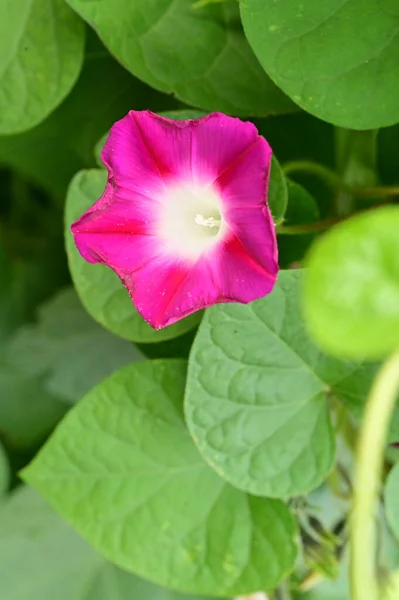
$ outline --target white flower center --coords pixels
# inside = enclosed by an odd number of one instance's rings
[[[158,228],[158,233],[171,251],[191,260],[196,260],[203,253],[211,249],[226,233],[227,227],[222,214],[222,204],[218,192],[210,186],[197,186],[190,183],[170,187],[160,198],[162,207]]]

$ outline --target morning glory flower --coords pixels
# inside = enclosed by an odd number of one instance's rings
[[[76,245],[82,256],[89,262],[106,264],[116,272],[126,287],[136,308],[148,323],[158,330],[194,312],[217,303],[228,302],[248,303],[270,293],[275,283],[278,270],[275,227],[266,201],[272,151],[252,123],[215,113],[196,120],[174,121],[147,111],[131,111],[112,127],[101,157],[108,170],[108,180],[103,195],[72,227]]]

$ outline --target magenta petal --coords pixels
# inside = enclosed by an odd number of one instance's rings
[[[221,302],[238,302],[247,303],[262,297],[269,293],[273,289],[276,279],[256,263],[245,250],[237,238],[232,238],[227,244],[217,250],[214,256],[202,257],[193,267],[186,263],[171,260],[164,254],[146,264],[134,279],[125,278],[124,282],[137,308],[144,318],[156,329],[165,327],[196,311]]]
[[[104,148],[102,157],[109,171],[109,179],[103,195],[71,228],[78,248],[85,260],[107,264],[118,274],[127,288],[138,311],[155,328],[164,327],[193,312],[219,302],[250,302],[268,294],[273,288],[278,273],[276,234],[266,199],[271,157],[271,149],[252,124],[217,113],[197,120],[178,122],[163,118],[148,111],[139,112],[131,111],[126,117],[114,125]]]
[[[197,180],[214,181],[243,154],[247,152],[250,147],[260,139],[256,128],[252,123],[241,121],[237,118],[230,117],[220,113],[214,113],[198,121],[198,125],[193,131],[192,163],[194,171],[193,175]]]
[[[156,159],[149,141],[142,130],[140,114],[132,110],[124,118],[114,124],[102,151],[101,158],[108,169],[110,176],[117,186],[132,191],[137,191],[142,194],[150,197],[164,188],[164,177],[168,177],[168,172],[164,165]]]

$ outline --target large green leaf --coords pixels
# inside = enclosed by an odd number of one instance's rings
[[[116,120],[121,118],[131,109],[140,109],[149,108],[157,110],[174,105],[174,100],[151,89],[132,76],[112,58],[101,43],[93,35],[88,35],[88,45],[82,72],[75,87],[63,103],[42,123],[33,129],[18,135],[10,136],[0,136],[0,163],[6,164],[22,173],[63,201],[71,178],[79,169],[95,166],[93,152],[94,147],[99,138]]]
[[[8,489],[9,483],[9,466],[7,457],[5,451],[0,442],[0,499]]]
[[[120,370],[93,390],[72,410],[34,461],[23,473],[23,477],[35,487],[105,556],[117,565],[164,585],[189,592],[219,595],[234,595],[255,590],[273,588],[293,566],[296,557],[295,524],[287,508],[282,502],[251,497],[229,486],[203,462],[184,425],[182,407],[186,365],[184,361],[165,361],[159,360],[140,363]]]
[[[399,539],[399,464],[396,464],[392,469],[389,475],[384,492],[386,513],[389,524],[397,539]]]
[[[6,134],[19,132],[32,127],[47,117],[70,91],[78,76],[83,62],[84,40],[84,25],[63,0],[3,0],[0,4],[0,133]]]
[[[266,71],[279,87],[304,109],[322,119],[340,126],[356,129],[370,129],[389,125],[399,122],[399,106],[396,100],[399,89],[399,10],[397,0],[304,0],[300,3],[295,0],[286,0],[278,2],[266,2],[262,0],[240,0],[241,12],[245,32],[252,47]]]
[[[113,0],[103,0],[99,2],[88,2],[84,0],[68,0],[69,4],[96,30],[113,55],[132,73],[155,88],[175,95],[188,104],[207,110],[214,110],[241,115],[264,115],[291,111],[296,108],[265,74],[252,52],[242,32],[237,6],[234,0],[196,8],[191,0]]]
[[[0,508],[0,597],[5,600],[207,600],[203,597],[182,595],[156,586],[119,569],[104,560],[76,534],[69,524],[53,511],[35,491],[26,487],[21,487]],[[21,566],[23,566],[23,577],[21,577]]]
[[[92,320],[82,306],[73,289],[66,289],[58,294],[38,310],[38,323],[26,325],[18,330],[9,342],[6,355],[8,364],[16,366],[25,374],[32,377],[42,377],[47,391],[69,402],[77,402],[96,384],[119,368],[142,359],[143,355],[130,343],[110,333]]]
[[[316,487],[325,477],[331,466],[334,455],[334,437],[328,411],[328,397],[335,392],[344,402],[348,393],[356,396],[354,389],[362,383],[365,376],[359,365],[329,358],[314,345],[307,335],[299,309],[300,271],[280,271],[278,282],[271,295],[248,305],[231,304],[213,307],[206,312],[190,354],[185,406],[188,427],[201,453],[220,475],[239,488],[255,494],[274,497],[284,497],[302,494]]]
[[[305,317],[311,333],[326,350],[339,356],[374,359],[382,357],[399,346],[399,206],[389,206],[358,215],[335,227],[318,240],[311,249],[308,257],[304,293]]]
[[[122,570],[109,563],[104,562],[102,569],[100,569],[87,590],[83,598],[78,600],[210,600],[209,597],[194,595],[187,595],[157,586],[132,574]]]
[[[88,209],[101,195],[105,186],[107,175],[105,170],[96,169],[79,172],[73,179],[68,192],[66,210],[66,243],[69,265],[73,281],[84,306],[92,317],[115,334],[130,340],[140,342],[155,342],[173,338],[186,332],[198,324],[201,317],[200,312],[192,315],[164,329],[156,331],[149,326],[139,314],[134,307],[128,293],[115,273],[105,265],[87,263],[81,256],[75,246],[73,237],[70,231],[70,225]]]

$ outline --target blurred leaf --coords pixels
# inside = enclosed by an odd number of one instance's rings
[[[399,597],[399,569],[393,573],[390,574],[388,582],[384,589],[384,592],[382,596],[382,600],[397,600]]]
[[[240,0],[241,14],[246,35],[256,55],[266,71],[277,85],[305,110],[328,122],[351,129],[370,129],[391,125],[399,121],[399,108],[392,90],[396,89],[399,74],[398,9],[395,0],[380,2],[373,0],[347,0],[343,3],[336,0],[303,0],[300,5],[296,0],[268,3],[263,0]],[[366,90],[374,90],[368,95],[365,103]],[[361,31],[362,35],[355,35],[355,31]]]
[[[7,360],[9,364],[17,366],[25,375],[33,377],[42,377],[47,392],[69,402],[75,402],[81,399],[91,388],[120,367],[140,360],[144,357],[132,344],[113,335],[102,328],[85,312],[73,289],[68,289],[61,292],[38,310],[38,324],[28,325],[19,329],[10,341],[7,352]]]
[[[301,185],[291,180],[287,180],[289,201],[284,221],[286,225],[295,224],[311,223],[318,220],[320,215],[317,203],[311,194]]]
[[[399,147],[399,125],[393,125],[395,126],[380,129],[378,133],[377,143],[378,161],[378,172],[381,182],[385,184],[392,184],[399,183],[399,157],[396,149]]]
[[[23,477],[43,493],[56,508],[72,522],[80,533],[115,564],[170,587],[196,593],[235,595],[256,589],[273,588],[293,566],[296,556],[296,531],[294,521],[283,502],[250,497],[226,484],[201,459],[184,425],[182,405],[186,366],[184,361],[146,361],[122,369],[95,388],[68,415],[51,439],[23,473]]]
[[[284,226],[308,224],[319,221],[320,216],[319,209],[315,199],[306,189],[297,183],[288,179],[288,205],[284,217]],[[315,237],[315,233],[304,233],[297,235],[281,235],[278,237],[279,257],[279,263],[281,268],[287,268],[294,262],[302,260],[306,251],[309,247]]]
[[[331,580],[323,580],[321,577],[321,582],[317,584],[317,578],[315,584],[310,590],[303,592],[296,592],[293,596],[293,600],[349,600],[350,596],[348,570],[348,553],[346,552],[340,566],[340,571],[337,577]],[[312,582],[308,581],[310,585]]]
[[[163,111],[159,114],[164,117],[175,120],[191,120],[200,118],[205,116],[209,113],[193,109],[183,109],[181,110]]]
[[[70,225],[88,209],[101,195],[105,187],[107,175],[105,170],[95,169],[79,172],[71,182],[68,192],[66,211],[66,227],[65,231],[66,243],[69,264],[73,281],[84,307],[93,318],[114,333],[129,340],[145,343],[162,341],[176,337],[185,333],[197,325],[201,318],[201,313],[197,313],[161,330],[156,331],[149,326],[135,309],[127,291],[115,273],[105,265],[87,263],[81,256],[75,246],[73,237],[70,231]]]
[[[275,224],[278,224],[282,222],[287,208],[288,200],[288,194],[287,181],[279,163],[276,157],[273,154],[272,158],[268,196],[268,204]]]
[[[1,353],[1,345],[17,326],[33,318],[36,306],[50,296],[57,287],[64,284],[67,273],[66,267],[59,264],[65,254],[56,248],[54,242],[50,240],[43,245],[35,254],[30,247],[31,258],[13,258],[0,247],[0,355]],[[21,249],[19,244],[17,249]]]
[[[219,475],[238,488],[254,494],[270,497],[290,497],[308,492],[322,482],[331,467],[334,456],[335,439],[329,415],[329,395],[336,394],[345,404],[347,394],[354,394],[353,387],[368,384],[368,374],[363,366],[331,358],[322,353],[308,336],[299,309],[299,297],[302,272],[298,271],[280,271],[278,281],[272,293],[265,298],[247,305],[232,304],[215,306],[207,310],[199,329],[190,354],[185,403],[187,425],[194,440],[203,456]]]
[[[311,249],[307,260],[308,268],[306,272],[304,295],[305,317],[311,333],[324,349],[334,354],[351,358],[381,358],[399,346],[399,263],[397,259],[399,252],[399,207],[389,206],[358,215],[336,226],[318,240]]]
[[[0,161],[20,171],[47,190],[51,194],[63,200],[70,180],[78,170],[95,164],[93,154],[94,147],[100,136],[117,120],[121,118],[131,109],[152,108],[156,110],[172,104],[173,100],[152,90],[126,72],[108,53],[94,37],[90,36],[90,42],[81,76],[72,92],[60,107],[45,121],[37,127],[23,134],[12,136],[0,137]]]
[[[264,73],[249,46],[242,31],[237,5],[234,0],[195,8],[190,0],[152,0],[149,8],[147,0],[103,0],[99,4],[82,0],[68,0],[69,4],[96,30],[113,55],[132,73],[156,89],[174,94],[185,103],[207,110],[213,110],[240,115],[266,115],[293,111],[295,107]]]
[[[46,118],[67,95],[78,77],[83,62],[84,40],[84,25],[63,0],[3,0],[0,5],[0,133],[5,134],[15,133],[31,128]]]
[[[63,417],[67,410],[67,405],[46,391],[44,378],[29,377],[16,367],[12,367],[0,360],[0,436],[8,445],[18,448],[29,448],[42,441],[45,437]]]
[[[379,363],[367,363],[359,364],[357,370],[349,374],[336,385],[335,390],[338,396],[355,418],[359,424],[361,420],[364,408],[371,386],[380,367]],[[393,442],[399,439],[399,403],[393,414],[390,426],[389,435],[387,442]]]
[[[0,506],[0,597],[9,600],[81,600],[80,591],[89,573],[94,570],[101,561],[84,541],[78,537],[68,523],[59,518],[37,493],[23,486]],[[21,577],[21,565],[24,569]]]
[[[8,489],[9,485],[10,474],[8,460],[7,456],[0,442],[0,500]]]
[[[388,523],[399,541],[399,464],[396,464],[392,469],[387,480],[384,494],[386,512]]]

